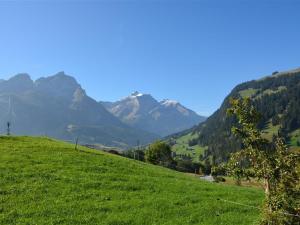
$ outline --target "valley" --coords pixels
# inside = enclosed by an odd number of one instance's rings
[[[0,225],[300,225],[300,43],[300,0],[234,0],[228,1],[206,0],[63,0],[0,0]]]

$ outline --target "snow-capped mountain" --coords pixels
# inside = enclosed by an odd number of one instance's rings
[[[166,136],[190,128],[195,125],[205,120],[206,117],[200,116],[193,111],[185,107],[178,102],[173,100],[166,99],[160,102],[155,99],[149,94],[143,94],[139,92],[134,92],[129,96],[114,103],[110,102],[101,102],[108,110],[125,123],[132,126],[136,128],[142,129],[149,132],[157,134],[161,136]]]

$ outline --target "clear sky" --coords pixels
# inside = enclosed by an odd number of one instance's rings
[[[150,93],[159,100],[166,98],[174,99],[203,115],[209,115],[219,107],[222,101],[235,85],[241,82],[258,78],[276,71],[280,71],[300,67],[300,1],[286,0],[240,0],[214,1],[210,0],[188,1],[163,0],[159,1],[138,0],[124,1],[56,1],[35,0],[37,1],[26,1],[0,2],[0,78],[7,78],[19,72],[27,72],[35,79],[41,76],[52,75],[61,70],[75,77],[90,96],[96,99],[113,101],[128,95],[135,90],[145,93]]]

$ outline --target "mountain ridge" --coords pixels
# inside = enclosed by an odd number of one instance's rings
[[[38,135],[45,135],[66,140],[74,140],[78,135],[83,143],[100,143],[102,144],[123,147],[135,145],[138,139],[142,143],[148,143],[158,138],[158,136],[145,131],[133,128],[123,123],[109,112],[100,104],[95,100],[87,95],[85,91],[73,76],[66,75],[63,71],[51,76],[43,77],[33,81],[28,74],[18,74],[7,80],[0,83],[0,121],[2,121],[2,127],[5,127],[6,122],[10,121],[12,125],[12,130],[15,134]]]
[[[230,93],[226,96],[219,109],[214,112],[206,121],[196,126],[190,130],[178,133],[168,138],[169,142],[174,146],[173,150],[181,152],[193,157],[193,153],[184,149],[191,149],[196,146],[203,149],[200,156],[194,160],[204,160],[209,158],[215,163],[219,163],[228,159],[230,153],[241,149],[241,142],[231,133],[231,127],[237,124],[235,118],[227,116],[226,111],[230,107],[229,98],[250,97],[255,107],[261,114],[261,120],[258,127],[263,131],[266,138],[272,140],[273,136],[278,134],[285,138],[286,142],[293,148],[299,147],[300,143],[300,68],[298,68],[293,70],[281,72],[273,72],[272,75],[262,77],[261,79],[248,81],[235,86]]]
[[[152,133],[156,133],[163,137],[191,127],[206,119],[204,118],[206,117],[200,116],[193,111],[185,107],[178,102],[174,100],[166,99],[159,101],[154,98],[149,94],[143,94],[139,92],[135,91],[130,95],[118,101],[114,102],[101,102],[108,110],[122,121],[127,124],[134,127],[145,130]]]
[[[98,102],[88,95],[74,77],[67,75],[63,70],[50,76],[44,76],[34,80],[26,73],[19,73],[6,80],[1,80],[0,85],[0,121],[2,121],[2,132],[5,132],[5,125],[7,121],[11,121],[11,128],[13,133],[23,135],[45,135],[66,140],[73,140],[79,137],[83,143],[92,144],[100,144],[125,148],[137,145],[135,143],[146,144],[166,135],[180,131],[198,124],[198,122],[205,119],[183,106],[177,101],[166,99],[158,101],[149,94],[143,94],[139,92],[135,92],[117,102]],[[122,108],[120,104],[126,101],[126,106]],[[143,124],[136,125],[136,121],[142,121]]]

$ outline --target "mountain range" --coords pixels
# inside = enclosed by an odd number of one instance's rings
[[[66,140],[72,141],[78,137],[81,143],[92,144],[99,144],[124,148],[135,145],[138,141],[143,145],[161,137],[162,133],[154,132],[159,129],[135,126],[135,123],[126,123],[109,110],[107,104],[100,103],[87,95],[85,91],[72,76],[66,75],[63,71],[52,76],[39,78],[34,82],[27,73],[18,74],[7,80],[0,80],[0,122],[2,133],[6,132],[6,123],[11,122],[11,133],[19,135],[45,135]],[[198,124],[196,119],[194,124],[179,117],[176,120],[183,120],[183,126],[173,130],[176,132],[181,129]],[[161,115],[161,120],[162,125],[157,122],[156,126],[168,126],[168,122],[163,119],[169,117],[166,115]],[[151,108],[142,106],[139,110],[145,112]],[[126,115],[124,111],[122,115]]]
[[[193,111],[185,107],[178,102],[173,100],[166,99],[159,102],[155,99],[149,94],[143,94],[136,91],[129,96],[123,99],[116,102],[103,102],[102,104],[114,115],[120,119],[124,123],[139,129],[144,129],[149,132],[157,134],[163,137],[189,128],[205,120],[206,117],[200,116]]]

